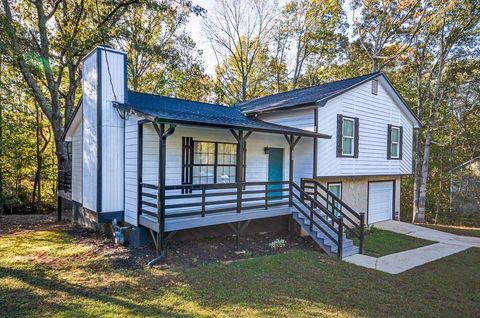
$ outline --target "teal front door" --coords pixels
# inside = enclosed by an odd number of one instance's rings
[[[269,148],[268,155],[268,181],[283,181],[283,152],[284,152],[283,148]],[[282,196],[282,191],[273,191],[268,193],[268,197],[274,199],[281,199],[279,198],[273,198]],[[282,189],[282,184],[277,185],[269,185],[268,188],[270,190]]]

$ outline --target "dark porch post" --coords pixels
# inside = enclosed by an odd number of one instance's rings
[[[165,132],[165,124],[158,125],[155,121],[153,124],[157,133],[159,137],[159,152],[158,175],[157,209],[157,220],[159,228],[157,234],[156,244],[157,250],[157,256],[163,260],[164,260],[166,256],[165,251],[165,190],[166,168],[166,139],[173,133],[175,129],[175,125],[170,125],[169,129]]]
[[[300,140],[301,136],[299,136],[295,139],[294,135],[284,135],[289,145],[289,204],[290,208],[293,204],[292,205],[293,199],[293,195],[292,193],[293,189],[292,185],[293,181],[294,161],[294,149],[299,140]]]
[[[243,164],[244,142],[244,133],[241,129],[238,133],[237,154],[236,176],[236,180],[238,184],[237,189],[237,213],[241,213],[242,201],[242,192],[243,186],[242,188],[243,176]]]
[[[312,175],[314,179],[315,178],[317,177],[318,166],[317,168],[318,162],[318,139],[315,137],[313,140],[313,171]],[[318,107],[315,107],[314,112],[314,132],[318,134]]]
[[[290,208],[292,206],[293,198],[292,192],[293,188],[292,186],[293,180],[294,163],[293,154],[294,153],[293,140],[294,136],[292,135],[293,136],[289,136],[289,183],[289,189],[290,187],[289,196],[289,204]]]
[[[62,220],[63,198],[59,195],[57,195],[57,221],[61,221]],[[72,210],[73,208],[73,202],[72,204]]]
[[[244,175],[245,163],[244,161],[245,145],[247,138],[251,135],[252,131],[249,131],[245,134],[243,130],[239,130],[238,133],[234,130],[230,130],[232,134],[237,141],[236,171],[237,193],[237,213],[241,213],[242,201],[242,192],[244,179]]]

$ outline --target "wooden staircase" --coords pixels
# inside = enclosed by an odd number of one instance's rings
[[[323,229],[322,231],[314,227],[311,231],[310,228],[310,220],[301,213],[297,211],[293,211],[292,215],[294,220],[298,223],[327,254],[331,256],[335,256],[338,255],[338,244],[322,232],[326,231],[332,236],[337,235],[334,231],[317,221]],[[342,236],[342,257],[346,257],[360,253],[359,252],[359,248],[353,244],[353,240],[347,238],[345,232]]]
[[[292,182],[292,214],[293,218],[312,238],[328,255],[336,256],[340,259],[363,252],[364,230],[364,213],[357,213],[317,181],[312,179],[308,180],[304,179],[301,184],[301,187]],[[359,246],[354,245],[353,237],[357,237],[359,242]]]

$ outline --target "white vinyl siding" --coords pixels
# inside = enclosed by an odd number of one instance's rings
[[[309,131],[314,131],[314,112],[313,108],[302,108],[298,109],[286,110],[278,111],[274,111],[263,114],[260,114],[258,118],[265,121],[281,125],[303,129]]]
[[[124,79],[125,73],[124,65],[125,54],[109,51],[106,52],[102,50],[102,81],[101,80],[102,87],[101,91],[102,95],[102,152],[101,156],[102,162],[102,212],[124,211],[124,177],[123,173],[124,163],[124,121],[113,106],[112,102],[116,100],[122,103],[125,99]],[[105,55],[108,54],[108,65]],[[111,81],[108,79],[111,75]]]
[[[371,94],[371,82],[365,83],[328,101],[325,106],[319,108],[318,114],[319,126],[319,132],[332,136],[332,139],[319,139],[318,156],[318,176],[374,176],[389,175],[412,174],[412,166],[413,124],[407,115],[400,109],[386,90],[380,80],[378,87],[378,95]],[[337,114],[353,118],[359,118],[359,153],[356,159],[336,157]],[[387,160],[387,124],[403,127],[403,154],[401,160]]]
[[[83,61],[83,97],[82,101],[83,123],[83,207],[96,212],[115,212],[124,210],[124,122],[120,117],[117,111],[113,106],[113,101],[124,102],[126,93],[125,78],[125,64],[126,54],[108,49],[102,48],[97,48]],[[98,187],[101,186],[101,197],[97,199]],[[99,167],[101,175],[96,175]],[[101,202],[101,211],[97,211],[99,206]],[[100,79],[101,87],[97,87]],[[102,140],[97,140],[100,134]],[[105,59],[108,54],[108,61]],[[101,64],[100,69],[97,63]],[[99,158],[101,162],[97,162]]]
[[[82,171],[83,177],[83,187],[82,194],[83,198],[82,202],[84,207],[93,211],[97,211],[97,159],[98,155],[97,150],[97,61],[95,53],[84,60],[83,69],[83,93],[82,102],[83,118],[82,122],[83,126],[83,167]]]
[[[166,185],[180,185],[182,182],[181,174],[182,168],[182,137],[192,137],[196,140],[229,143],[236,143],[236,141],[229,131],[221,129],[181,127],[177,127],[174,134],[167,139],[166,156],[167,156],[166,169]],[[288,145],[283,135],[277,135],[257,133],[253,133],[247,140],[246,177],[246,181],[267,181],[268,155],[265,154],[264,147],[284,148],[284,180],[288,180]],[[148,183],[157,184],[158,176],[158,136],[151,123],[144,124],[143,133],[143,182]]]
[[[83,163],[82,156],[83,158],[82,151],[82,125],[79,125],[73,134],[72,139],[72,189],[71,187],[72,195],[72,200],[81,204],[82,200],[82,181],[83,177],[82,172],[82,161]]]
[[[138,194],[137,164],[138,152],[138,118],[132,115],[125,123],[125,173],[124,177],[125,181],[125,206],[124,213],[125,221],[133,225],[137,226],[137,216]]]
[[[291,127],[302,129],[309,131],[315,131],[314,122],[314,108],[310,107],[305,108],[287,110],[274,111],[263,114],[260,114],[258,118],[264,121]],[[295,182],[299,182],[301,178],[309,178],[313,177],[313,138],[306,137],[302,137],[298,144],[296,146],[294,152],[294,178]],[[288,146],[285,151],[288,153]],[[286,161],[286,165],[288,168],[288,162]]]

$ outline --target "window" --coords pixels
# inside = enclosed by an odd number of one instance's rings
[[[378,93],[378,79],[374,79],[373,81],[372,79],[372,94],[377,95]]]
[[[387,158],[390,159],[401,159],[402,153],[402,139],[403,131],[402,127],[395,126],[391,125],[388,125],[388,141]]]
[[[329,211],[333,213],[335,216],[339,216],[341,209],[341,204],[337,201],[335,201],[334,205],[332,203],[334,200],[332,196],[328,194],[328,207]],[[342,198],[342,183],[338,182],[339,183],[329,183],[328,186],[328,190],[334,195],[340,199]],[[336,210],[332,207],[335,206]]]
[[[348,117],[338,114],[337,117],[337,157],[345,157],[358,158],[359,146],[359,119],[352,117]]]
[[[235,181],[236,155],[236,144],[211,142],[195,141],[193,149],[192,182],[194,184],[230,183]]]
[[[342,155],[347,156],[353,156],[354,154],[354,137],[355,139],[354,129],[355,123],[353,119],[349,118],[343,118],[342,125]]]

